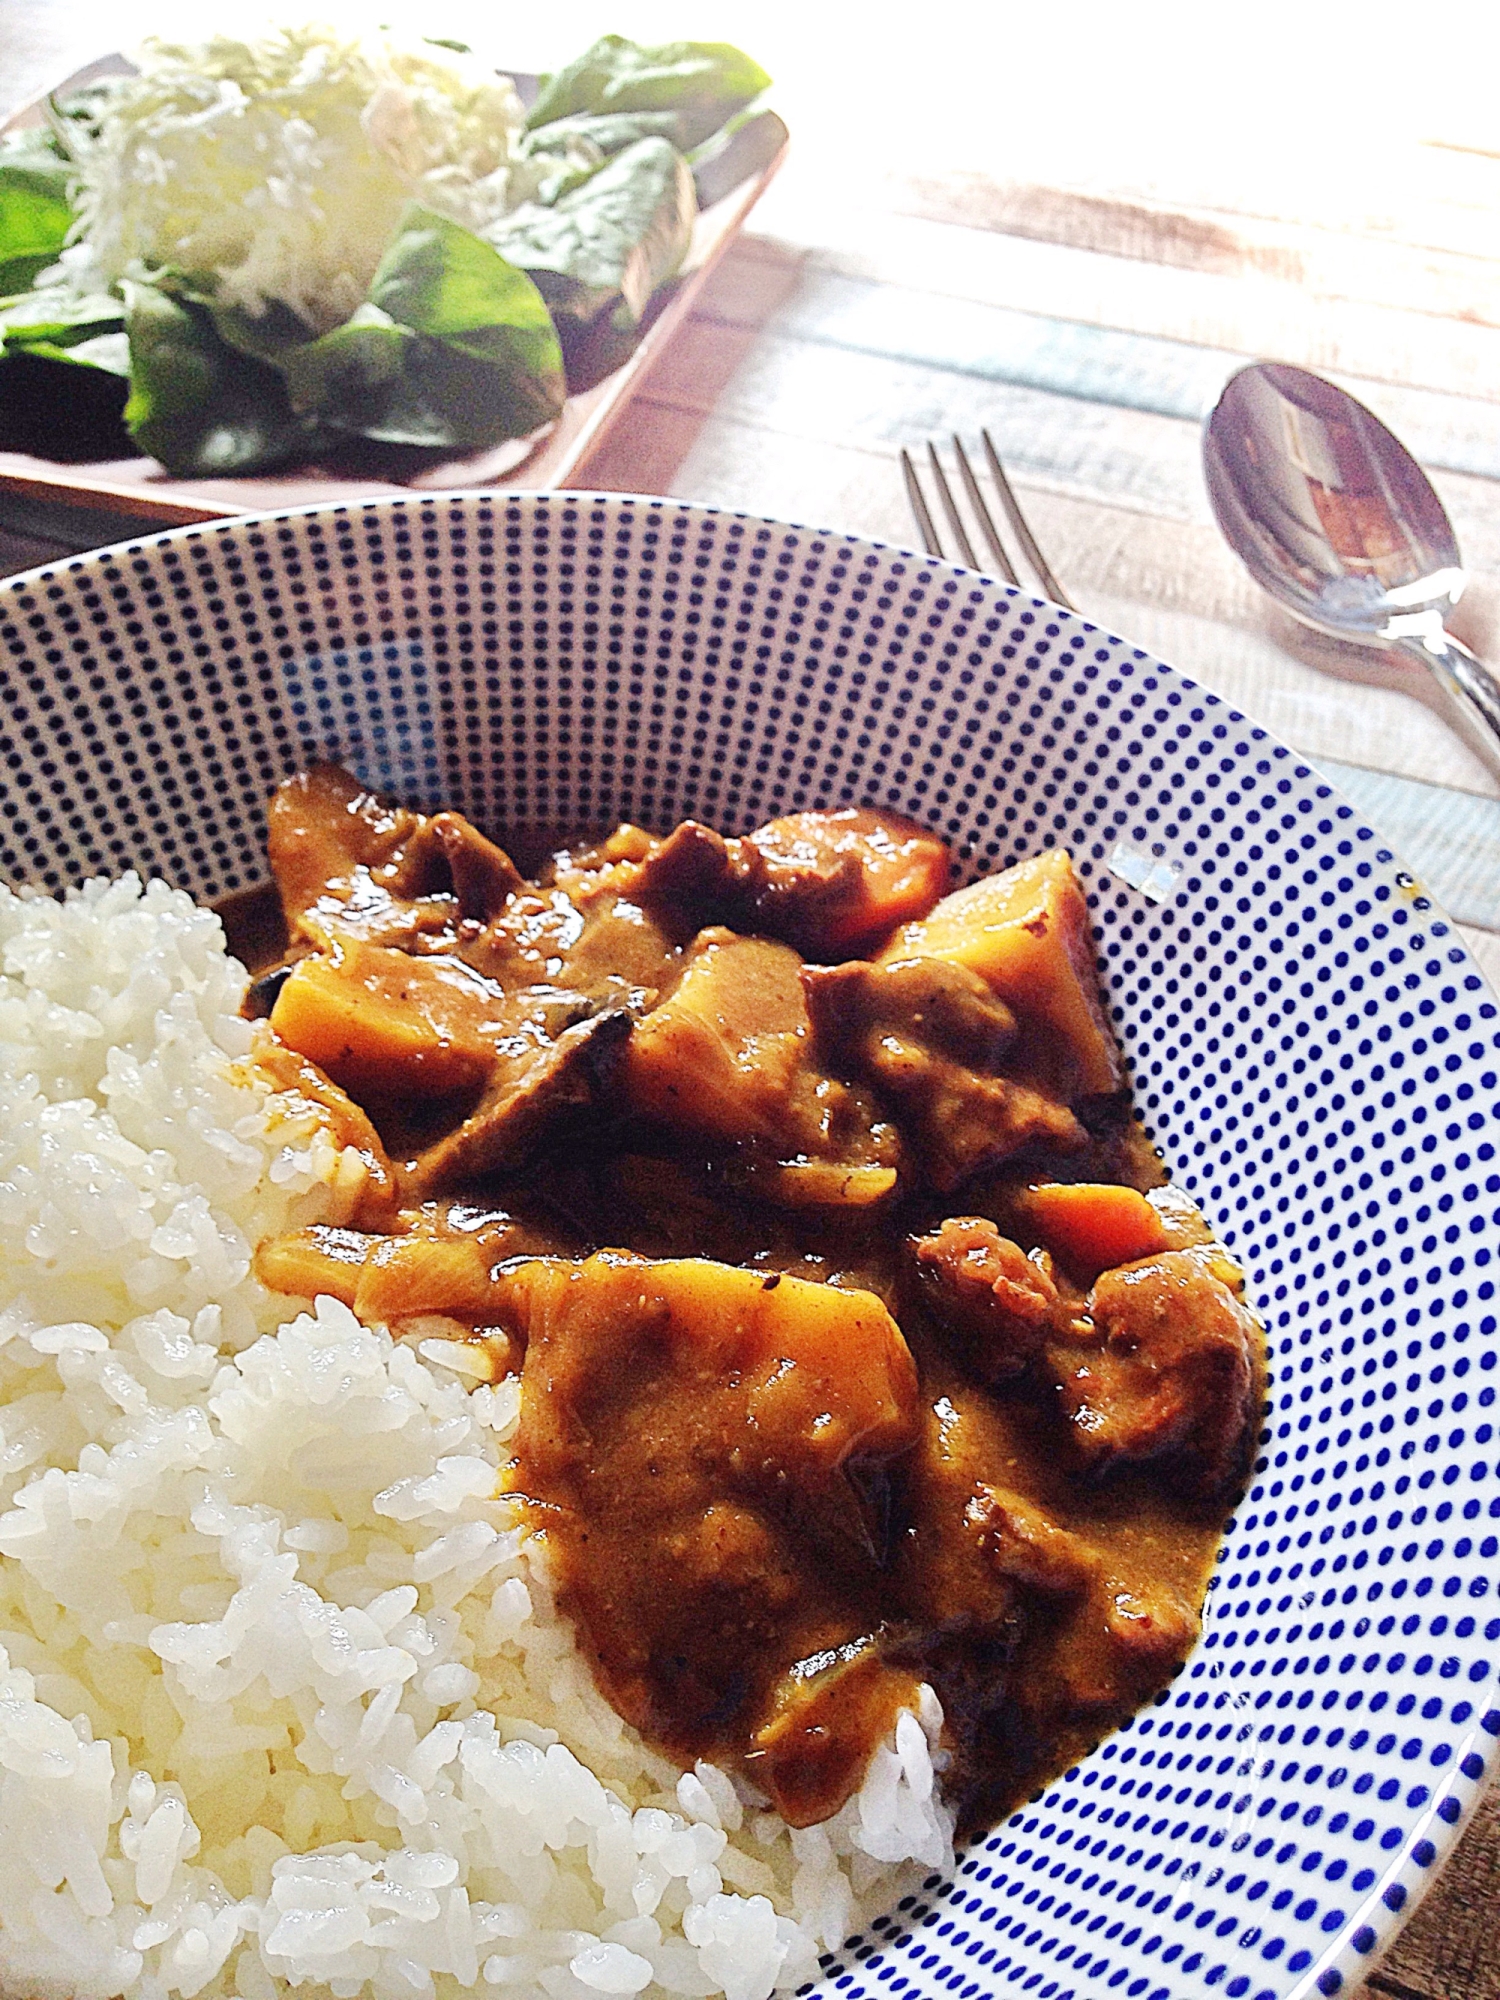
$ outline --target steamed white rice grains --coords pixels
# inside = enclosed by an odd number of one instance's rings
[[[407,2000],[471,1989],[557,2000],[649,1993],[755,2000],[814,1976],[817,1956],[899,1891],[901,1864],[946,1865],[952,1830],[932,1777],[940,1712],[930,1695],[874,1759],[861,1793],[826,1826],[794,1833],[711,1765],[683,1775],[644,1746],[602,1700],[553,1606],[540,1556],[496,1486],[519,1405],[515,1381],[476,1389],[434,1361],[433,1327],[367,1328],[328,1298],[296,1317],[250,1275],[260,1237],[339,1213],[357,1168],[309,1113],[291,1119],[245,1063],[255,1031],[237,1016],[245,981],[214,916],[163,885],[129,877],[53,899],[0,891],[0,1990],[30,2000],[223,1995],[266,2000],[290,1986]]]

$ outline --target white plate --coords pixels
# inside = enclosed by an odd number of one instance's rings
[[[1061,842],[1072,848],[1093,907],[1109,996],[1150,1134],[1242,1260],[1269,1331],[1273,1378],[1262,1458],[1228,1537],[1200,1645],[1174,1686],[1145,1713],[828,1966],[828,1990],[864,1995],[1282,1999],[1358,1983],[1455,1840],[1494,1755],[1500,1610],[1492,1593],[1500,1456],[1494,1437],[1497,1008],[1450,925],[1317,772],[1188,679],[1075,617],[948,565],[858,540],[655,500],[471,494],[257,517],[110,549],[0,585],[0,871],[55,887],[92,871],[144,866],[210,898],[260,879],[262,803],[275,781],[311,756],[336,757],[411,802],[454,805],[490,828],[698,816],[732,830],[794,806],[859,801],[909,812],[945,833],[972,874]]]

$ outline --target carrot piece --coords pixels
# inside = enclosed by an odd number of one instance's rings
[[[1156,1210],[1146,1197],[1131,1187],[1107,1183],[1046,1183],[1029,1188],[1019,1203],[1022,1215],[1034,1226],[1044,1246],[1078,1269],[1097,1273],[1156,1253],[1168,1247],[1168,1239]]]
[[[764,898],[769,911],[784,901],[805,906],[794,942],[828,953],[845,953],[862,944],[877,944],[899,924],[926,916],[942,895],[948,881],[949,855],[940,838],[914,822],[894,813],[858,808],[795,813],[762,826],[746,837],[746,845],[757,850],[768,871]]]

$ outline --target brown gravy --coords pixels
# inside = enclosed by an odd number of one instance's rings
[[[392,808],[327,769],[284,786],[271,808],[278,909],[256,891],[225,913],[237,945],[272,972],[251,989],[306,1097],[322,1102],[365,1166],[363,1191],[344,1220],[261,1246],[261,1276],[293,1295],[329,1291],[392,1328],[441,1313],[476,1347],[476,1375],[521,1371],[522,1413],[509,1480],[548,1546],[558,1596],[605,1696],[651,1742],[685,1766],[704,1756],[742,1773],[795,1826],[824,1820],[856,1790],[871,1753],[929,1683],[943,1705],[947,1795],[969,1827],[993,1819],[1055,1773],[1167,1683],[1191,1646],[1223,1519],[1245,1473],[1261,1394],[1261,1343],[1232,1266],[1135,1128],[1097,988],[1086,911],[1066,857],[1053,854],[945,898],[946,857],[933,837],[886,814],[797,815],[734,842],[688,823],[664,840],[631,829],[551,859],[532,881],[464,821]]]

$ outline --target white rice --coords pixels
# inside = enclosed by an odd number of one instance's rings
[[[860,1794],[825,1826],[795,1833],[712,1765],[685,1775],[646,1748],[600,1697],[553,1605],[539,1551],[496,1486],[519,1406],[516,1383],[477,1387],[442,1365],[444,1322],[370,1330],[329,1298],[297,1316],[250,1275],[251,1250],[263,1235],[345,1212],[355,1165],[309,1115],[295,1123],[241,1065],[255,1032],[237,1016],[245,974],[225,953],[219,921],[179,893],[129,877],[52,900],[0,891],[0,1991],[33,2000],[232,1995],[261,2000],[301,1984],[342,1999],[415,2000],[472,1989],[537,2000],[645,1993],[755,2000],[815,1976],[816,1958],[901,1891],[905,1871],[951,1861],[951,1821],[933,1782],[940,1711],[930,1694],[874,1758]]]

